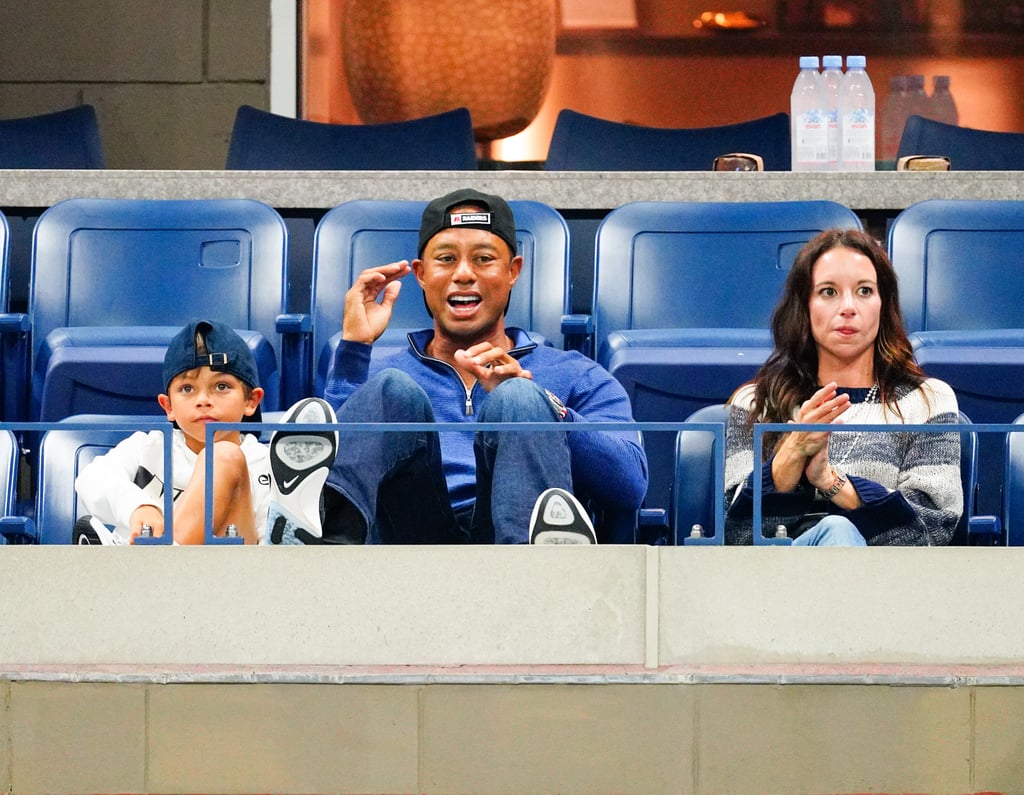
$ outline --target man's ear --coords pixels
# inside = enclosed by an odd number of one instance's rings
[[[259,387],[255,387],[251,389],[249,400],[247,400],[245,411],[244,409],[245,416],[252,416],[255,412],[265,394],[265,390]]]
[[[413,273],[418,283],[423,287],[423,276],[422,278],[423,263],[422,259],[417,258],[411,261],[410,265]]]
[[[510,262],[511,282],[510,286],[515,284],[521,272],[523,264],[523,259],[521,255],[515,255]]]

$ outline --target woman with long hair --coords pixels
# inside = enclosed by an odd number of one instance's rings
[[[884,250],[866,232],[834,229],[817,234],[797,255],[772,318],[774,350],[751,382],[739,388],[730,400],[726,458],[726,543],[752,542],[753,472],[762,482],[762,520],[768,536],[781,524],[798,545],[948,545],[962,510],[959,433],[841,432],[841,424],[915,424],[960,422],[956,397],[946,382],[926,377],[915,361],[902,320],[896,274]],[[823,429],[764,435],[764,460],[755,471],[753,456],[754,422],[821,424]]]

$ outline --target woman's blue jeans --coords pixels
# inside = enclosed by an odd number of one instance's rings
[[[358,511],[366,527],[366,543],[527,543],[531,514],[538,495],[549,487],[572,488],[567,432],[561,431],[476,432],[473,443],[476,466],[476,504],[458,514],[452,509],[442,464],[438,432],[354,431],[341,428],[337,458],[326,484],[342,494]],[[382,371],[356,390],[336,413],[339,423],[434,422],[434,413],[426,392],[408,374],[392,369]],[[479,406],[477,422],[551,422],[559,419],[543,389],[528,379],[511,378],[494,389]],[[324,528],[331,525],[327,515]]]
[[[829,515],[824,518],[799,536],[793,542],[793,546],[841,546],[845,547],[866,546],[866,541],[852,522],[848,519],[839,515]]]

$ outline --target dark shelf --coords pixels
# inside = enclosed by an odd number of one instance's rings
[[[920,32],[804,31],[784,31],[762,29],[757,31],[712,33],[682,36],[649,36],[637,31],[573,31],[560,34],[557,44],[557,54],[566,56],[585,55],[665,56],[672,57],[695,55],[789,55],[805,53],[856,52],[871,56],[948,56],[969,57],[1020,56],[1024,50],[1024,32],[1006,33],[964,33],[956,35],[939,35]]]

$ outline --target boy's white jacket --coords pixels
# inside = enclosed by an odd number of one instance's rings
[[[164,484],[163,461],[164,434],[160,431],[135,432],[104,455],[91,461],[76,478],[75,487],[85,513],[95,516],[126,538],[130,537],[130,516],[140,505],[152,505],[162,510]],[[241,448],[248,463],[257,535],[260,543],[266,543],[271,477],[269,449],[251,434],[243,434]],[[175,499],[188,484],[199,456],[188,448],[182,431],[174,429],[172,446],[173,495]]]

